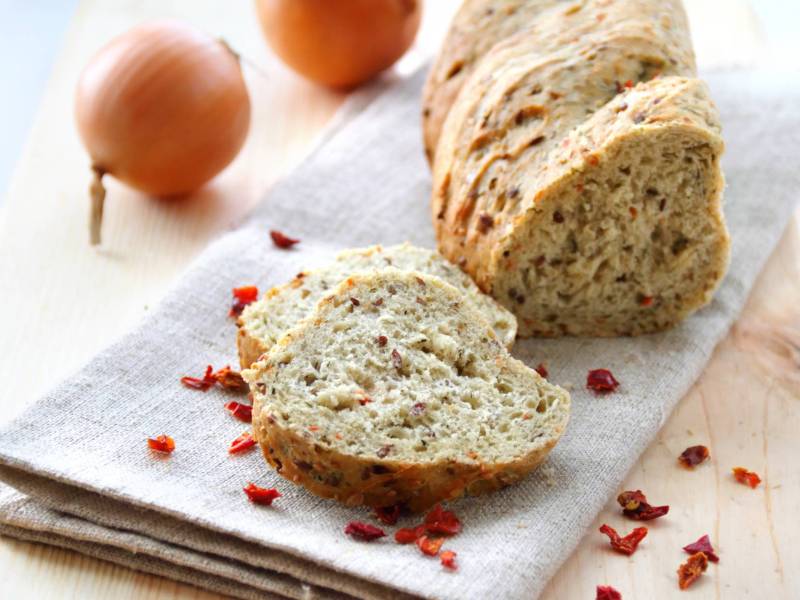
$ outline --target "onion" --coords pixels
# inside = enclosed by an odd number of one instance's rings
[[[104,195],[102,176],[108,174],[149,195],[163,197],[183,195],[195,190],[212,178],[233,160],[245,141],[250,122],[250,103],[237,55],[224,43],[183,23],[172,21],[155,21],[138,26],[114,39],[94,56],[81,75],[77,89],[75,113],[79,133],[90,155],[95,176],[90,189],[92,208],[90,231],[92,244],[99,243]]]
[[[267,41],[278,56],[294,70],[312,80],[334,88],[351,88],[366,81],[390,66],[403,55],[413,42],[420,24],[422,0],[256,0],[256,9]]]

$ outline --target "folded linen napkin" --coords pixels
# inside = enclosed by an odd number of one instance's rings
[[[459,501],[455,506],[465,530],[446,544],[459,554],[460,571],[453,574],[409,547],[397,545],[389,537],[366,545],[344,536],[343,528],[350,519],[369,520],[368,512],[317,498],[270,472],[257,452],[239,456],[227,455],[227,444],[245,429],[222,409],[231,397],[218,389],[202,393],[183,388],[178,377],[235,362],[235,327],[227,315],[232,287],[254,282],[262,289],[289,279],[301,268],[320,264],[345,247],[405,241],[430,246],[434,244],[428,209],[429,175],[421,151],[418,100],[424,73],[419,72],[382,90],[367,104],[363,95],[321,146],[293,173],[275,187],[244,227],[213,242],[142,324],[32,406],[0,433],[0,478],[20,491],[4,488],[0,496],[0,528],[9,535],[67,547],[131,567],[172,577],[239,597],[342,597],[533,598],[540,592],[697,376],[743,305],[751,285],[793,212],[800,178],[794,159],[800,128],[800,81],[763,74],[732,72],[707,77],[721,110],[726,142],[726,212],[733,239],[732,267],[712,304],[670,332],[637,338],[534,340],[518,341],[514,354],[531,365],[546,359],[554,383],[574,382],[572,419],[564,436],[543,467],[520,484],[492,495]],[[614,394],[597,397],[582,387],[588,369],[609,367],[622,384]],[[280,489],[283,495],[271,508],[249,504],[241,489],[248,481]],[[166,458],[147,451],[145,438],[166,432],[176,440],[177,450]],[[266,233],[272,227],[303,240],[291,251],[276,249]]]

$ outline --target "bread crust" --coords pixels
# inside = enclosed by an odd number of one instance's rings
[[[688,24],[680,0],[630,0],[620,1],[592,0],[585,2],[566,3],[561,0],[465,0],[455,16],[436,60],[430,69],[423,92],[423,140],[427,158],[432,164],[445,121],[461,90],[478,66],[493,49],[518,34],[526,41],[528,52],[545,55],[576,44],[587,35],[612,29],[615,24],[635,16],[648,15],[668,23],[673,34],[671,42],[675,59],[688,66],[690,71],[684,73],[694,72],[694,58],[688,39]]]
[[[282,419],[281,412],[290,409],[286,399],[281,397],[280,376],[282,355],[295,355],[305,338],[327,319],[332,308],[352,297],[354,288],[359,287],[363,299],[364,281],[369,286],[392,281],[384,271],[371,275],[357,275],[342,283],[336,292],[320,301],[314,313],[285,335],[264,358],[243,373],[250,384],[254,403],[253,416],[253,431],[266,460],[283,477],[306,488],[314,494],[350,505],[387,506],[402,504],[414,511],[422,511],[439,501],[455,499],[465,494],[476,495],[505,487],[519,480],[541,463],[565,430],[569,414],[569,395],[563,390],[547,383],[534,371],[509,355],[498,342],[493,341],[498,372],[531,387],[539,386],[560,398],[557,411],[548,414],[545,429],[513,460],[488,462],[475,453],[460,453],[436,460],[398,460],[390,455],[354,453],[344,451],[327,437],[332,433],[305,427],[301,430]],[[429,286],[441,286],[450,302],[460,303],[460,293],[437,278],[416,274]],[[477,312],[469,306],[462,306],[466,322],[481,328],[489,338],[494,339],[493,332],[477,320]],[[410,277],[408,273],[396,271],[390,277]]]

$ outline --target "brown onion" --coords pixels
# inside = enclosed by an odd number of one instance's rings
[[[271,47],[288,66],[311,80],[336,88],[351,88],[371,78],[397,61],[412,44],[420,24],[422,0],[256,0],[256,7],[263,31]]]
[[[77,89],[75,112],[79,133],[91,157],[95,178],[91,187],[93,205],[90,230],[92,244],[99,243],[104,191],[101,179],[106,173],[147,194],[159,197],[183,195],[196,189],[212,178],[233,160],[245,141],[250,122],[250,102],[237,57],[226,44],[188,25],[174,21],[155,21],[138,26],[114,39],[94,56],[81,75]]]

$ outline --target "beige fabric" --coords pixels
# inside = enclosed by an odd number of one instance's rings
[[[55,544],[241,597],[265,592],[292,597],[338,592],[372,599],[404,593],[441,598],[534,598],[563,561],[698,374],[739,311],[756,276],[787,223],[800,189],[795,150],[800,144],[800,80],[735,72],[707,78],[720,108],[727,145],[724,166],[728,181],[726,213],[733,240],[732,266],[713,303],[670,332],[641,338],[533,340],[518,341],[514,354],[530,365],[547,360],[553,383],[574,383],[572,420],[543,469],[511,489],[454,504],[465,530],[447,545],[459,554],[460,572],[448,573],[432,560],[387,538],[368,545],[348,539],[341,531],[350,519],[369,520],[368,512],[316,498],[270,473],[258,453],[230,457],[226,445],[245,429],[222,408],[231,397],[220,391],[194,392],[178,385],[179,375],[200,373],[206,364],[235,364],[235,325],[226,315],[233,286],[254,281],[263,289],[289,279],[301,268],[320,265],[342,248],[406,241],[433,247],[427,202],[430,181],[420,142],[418,110],[422,73],[396,84],[349,119],[298,170],[274,188],[249,223],[211,244],[145,322],[47,395],[0,433],[0,478],[24,491],[30,499],[6,492],[0,499],[0,518],[5,533]],[[609,367],[622,384],[615,394],[597,397],[583,388],[588,368]],[[272,508],[249,505],[240,488],[249,481],[280,488],[283,494]],[[161,460],[147,452],[144,438],[166,432],[176,438],[177,450]],[[304,240],[292,252],[273,248],[266,231],[273,227]]]

